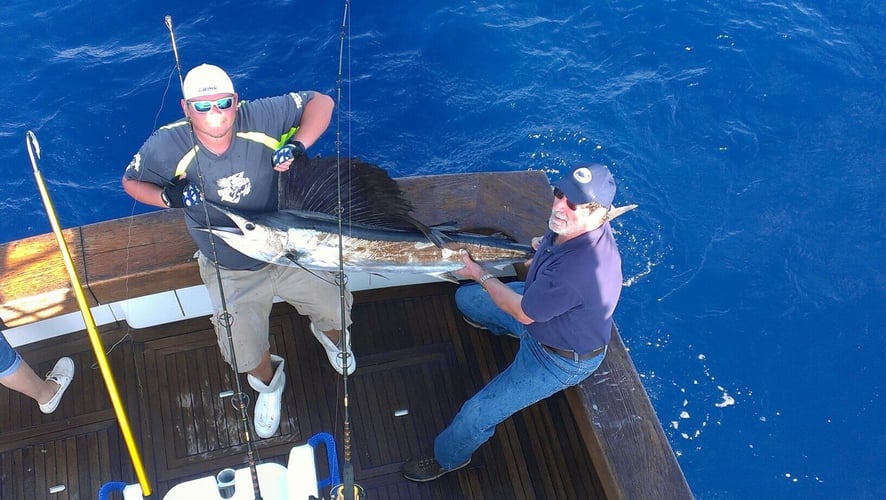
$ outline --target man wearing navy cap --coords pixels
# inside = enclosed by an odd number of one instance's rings
[[[459,287],[455,296],[457,306],[469,324],[496,334],[516,336],[520,339],[520,348],[512,364],[465,403],[450,425],[436,437],[433,457],[408,460],[403,466],[403,476],[411,481],[427,482],[468,465],[474,452],[494,434],[495,426],[515,413],[587,378],[599,367],[604,358],[611,333],[614,312],[622,286],[621,260],[609,221],[634,207],[611,208],[617,186],[607,166],[592,164],[578,167],[554,184],[552,209],[546,234],[531,241],[536,253],[528,269],[525,282],[504,283],[488,273],[465,253],[463,257],[465,267],[456,272],[477,282]]]

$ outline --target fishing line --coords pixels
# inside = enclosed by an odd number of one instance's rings
[[[235,353],[231,329],[232,317],[227,308],[226,299],[219,267],[218,256],[207,204],[202,203],[215,272],[220,297],[222,314],[217,318],[218,324],[223,326],[226,334],[234,381],[237,393],[231,400],[233,407],[240,412],[240,420],[247,449],[247,460],[251,477],[255,500],[262,500],[256,465],[256,453],[250,431],[248,419],[248,398],[243,391]],[[184,95],[183,76],[171,16],[166,14],[164,20],[169,32],[183,99],[187,102]],[[205,185],[199,161],[199,154],[195,154],[194,163],[198,182],[201,192],[206,193]],[[189,112],[186,116],[191,133],[192,146],[195,153],[199,151],[197,140],[190,117]]]
[[[129,275],[130,249],[132,246],[132,239],[133,219],[138,202],[133,200],[129,218],[130,223],[127,229],[127,244],[125,248],[125,256],[124,260],[125,266],[124,274],[125,278],[124,283],[124,299],[130,298],[129,287]],[[159,106],[156,113],[151,131],[156,130],[163,107],[170,88],[170,82],[175,70],[174,66],[170,71],[165,89]],[[106,350],[105,355],[109,355],[120,345],[125,341],[132,343],[131,328],[127,321],[122,321],[125,326],[125,333]],[[135,374],[136,385],[140,393],[144,395],[144,386],[139,373]],[[135,350],[131,354],[133,363],[137,362]],[[94,370],[98,368],[98,363],[92,363],[91,368]],[[139,180],[141,180],[142,171],[139,171]],[[120,321],[115,317],[119,326]]]
[[[128,289],[130,273],[129,271],[130,253],[130,249],[132,246],[132,239],[133,219],[138,202],[133,200],[129,218],[130,222],[127,229],[127,244],[125,248],[125,261],[124,299],[130,298],[129,287]],[[172,67],[167,78],[167,83],[160,101],[160,104],[155,115],[153,126],[150,130],[153,131],[157,129],[161,113],[171,86],[170,82],[175,72],[175,67]],[[131,332],[131,328],[128,322],[122,321],[125,326],[125,333],[114,343],[106,350],[106,356],[111,354],[117,346],[122,344],[125,340],[132,344],[133,339]],[[135,373],[136,386],[140,394],[145,394],[143,382],[139,372]],[[134,349],[131,353],[132,362],[134,367],[137,361],[137,355]],[[91,369],[95,370],[99,365],[93,362]],[[143,171],[139,171],[139,182]]]

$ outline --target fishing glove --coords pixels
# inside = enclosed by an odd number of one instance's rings
[[[273,159],[273,166],[275,167],[287,161],[297,159],[298,157],[306,155],[306,147],[299,141],[293,141],[282,146],[276,150]]]
[[[192,183],[187,178],[183,177],[164,188],[160,198],[167,207],[174,208],[181,208],[194,206],[202,203],[203,197],[202,193],[196,184]]]

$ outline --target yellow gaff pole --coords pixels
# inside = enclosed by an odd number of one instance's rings
[[[121,401],[92,315],[83,292],[81,284],[59,225],[55,211],[37,164],[40,154],[39,144],[34,133],[29,130],[26,134],[26,143],[35,178],[53,230],[57,240],[89,337],[96,358],[112,403],[120,429],[125,441],[144,496],[150,496],[151,491],[137,447],[132,435],[131,429]]]

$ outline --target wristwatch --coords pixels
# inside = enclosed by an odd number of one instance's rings
[[[164,191],[161,191],[161,200],[166,207],[170,207],[170,201],[167,194],[164,189]]]
[[[479,282],[482,288],[485,290],[486,288],[485,284],[488,279],[496,277],[492,274],[488,273],[486,273],[479,278]]]

